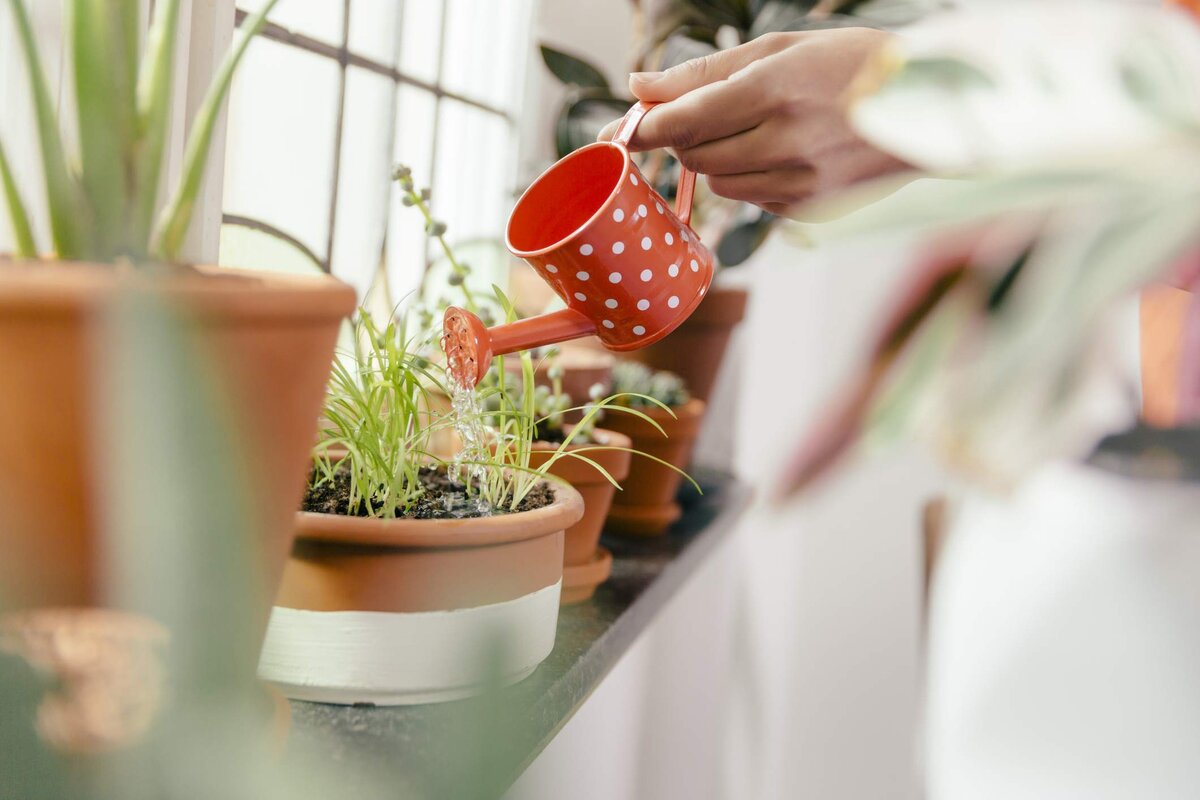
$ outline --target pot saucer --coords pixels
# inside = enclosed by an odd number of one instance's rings
[[[564,565],[563,576],[563,587],[560,600],[562,606],[584,602],[590,599],[598,586],[608,579],[611,572],[613,558],[611,552],[599,546],[590,561],[582,565]]]

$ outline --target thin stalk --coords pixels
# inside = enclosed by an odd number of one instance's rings
[[[0,182],[2,182],[7,207],[16,247],[16,254],[22,258],[32,259],[37,255],[35,242],[26,208],[12,174],[2,142],[0,142]]]
[[[421,213],[425,221],[427,230],[434,231],[433,235],[454,272],[462,279],[461,288],[463,292],[467,310],[475,314],[479,314],[479,307],[467,282],[469,271],[459,262],[452,249],[446,240],[444,233],[436,233],[437,221],[433,216],[429,207],[421,193],[406,183],[401,187],[411,202]],[[428,270],[424,270],[416,293],[418,298],[425,297],[426,285]]]
[[[160,219],[154,238],[153,251],[169,260],[176,259],[191,222],[196,199],[204,173],[213,133],[219,113],[231,87],[233,76],[245,53],[250,41],[262,28],[278,0],[268,0],[258,12],[243,23],[240,38],[223,62],[201,106],[187,141],[182,178]]]

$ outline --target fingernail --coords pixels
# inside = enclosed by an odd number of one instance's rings
[[[630,79],[640,82],[651,82],[658,79],[663,74],[660,72],[636,72],[630,74]]]

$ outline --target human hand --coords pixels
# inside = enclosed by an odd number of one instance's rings
[[[846,116],[846,91],[869,59],[889,40],[890,34],[865,27],[769,34],[732,49],[689,61],[660,73],[632,73],[629,88],[639,100],[658,103],[643,119],[629,146],[636,151],[670,147],[685,167],[707,176],[711,191],[727,198],[751,202],[774,214],[786,214],[795,204],[907,167],[903,162],[870,146],[851,129]],[[612,139],[618,123],[612,123],[600,135],[601,140]]]

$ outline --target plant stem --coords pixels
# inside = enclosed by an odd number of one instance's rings
[[[0,143],[0,175],[16,246],[16,254],[23,258],[36,258],[36,247],[26,208],[20,196],[2,143]]]

